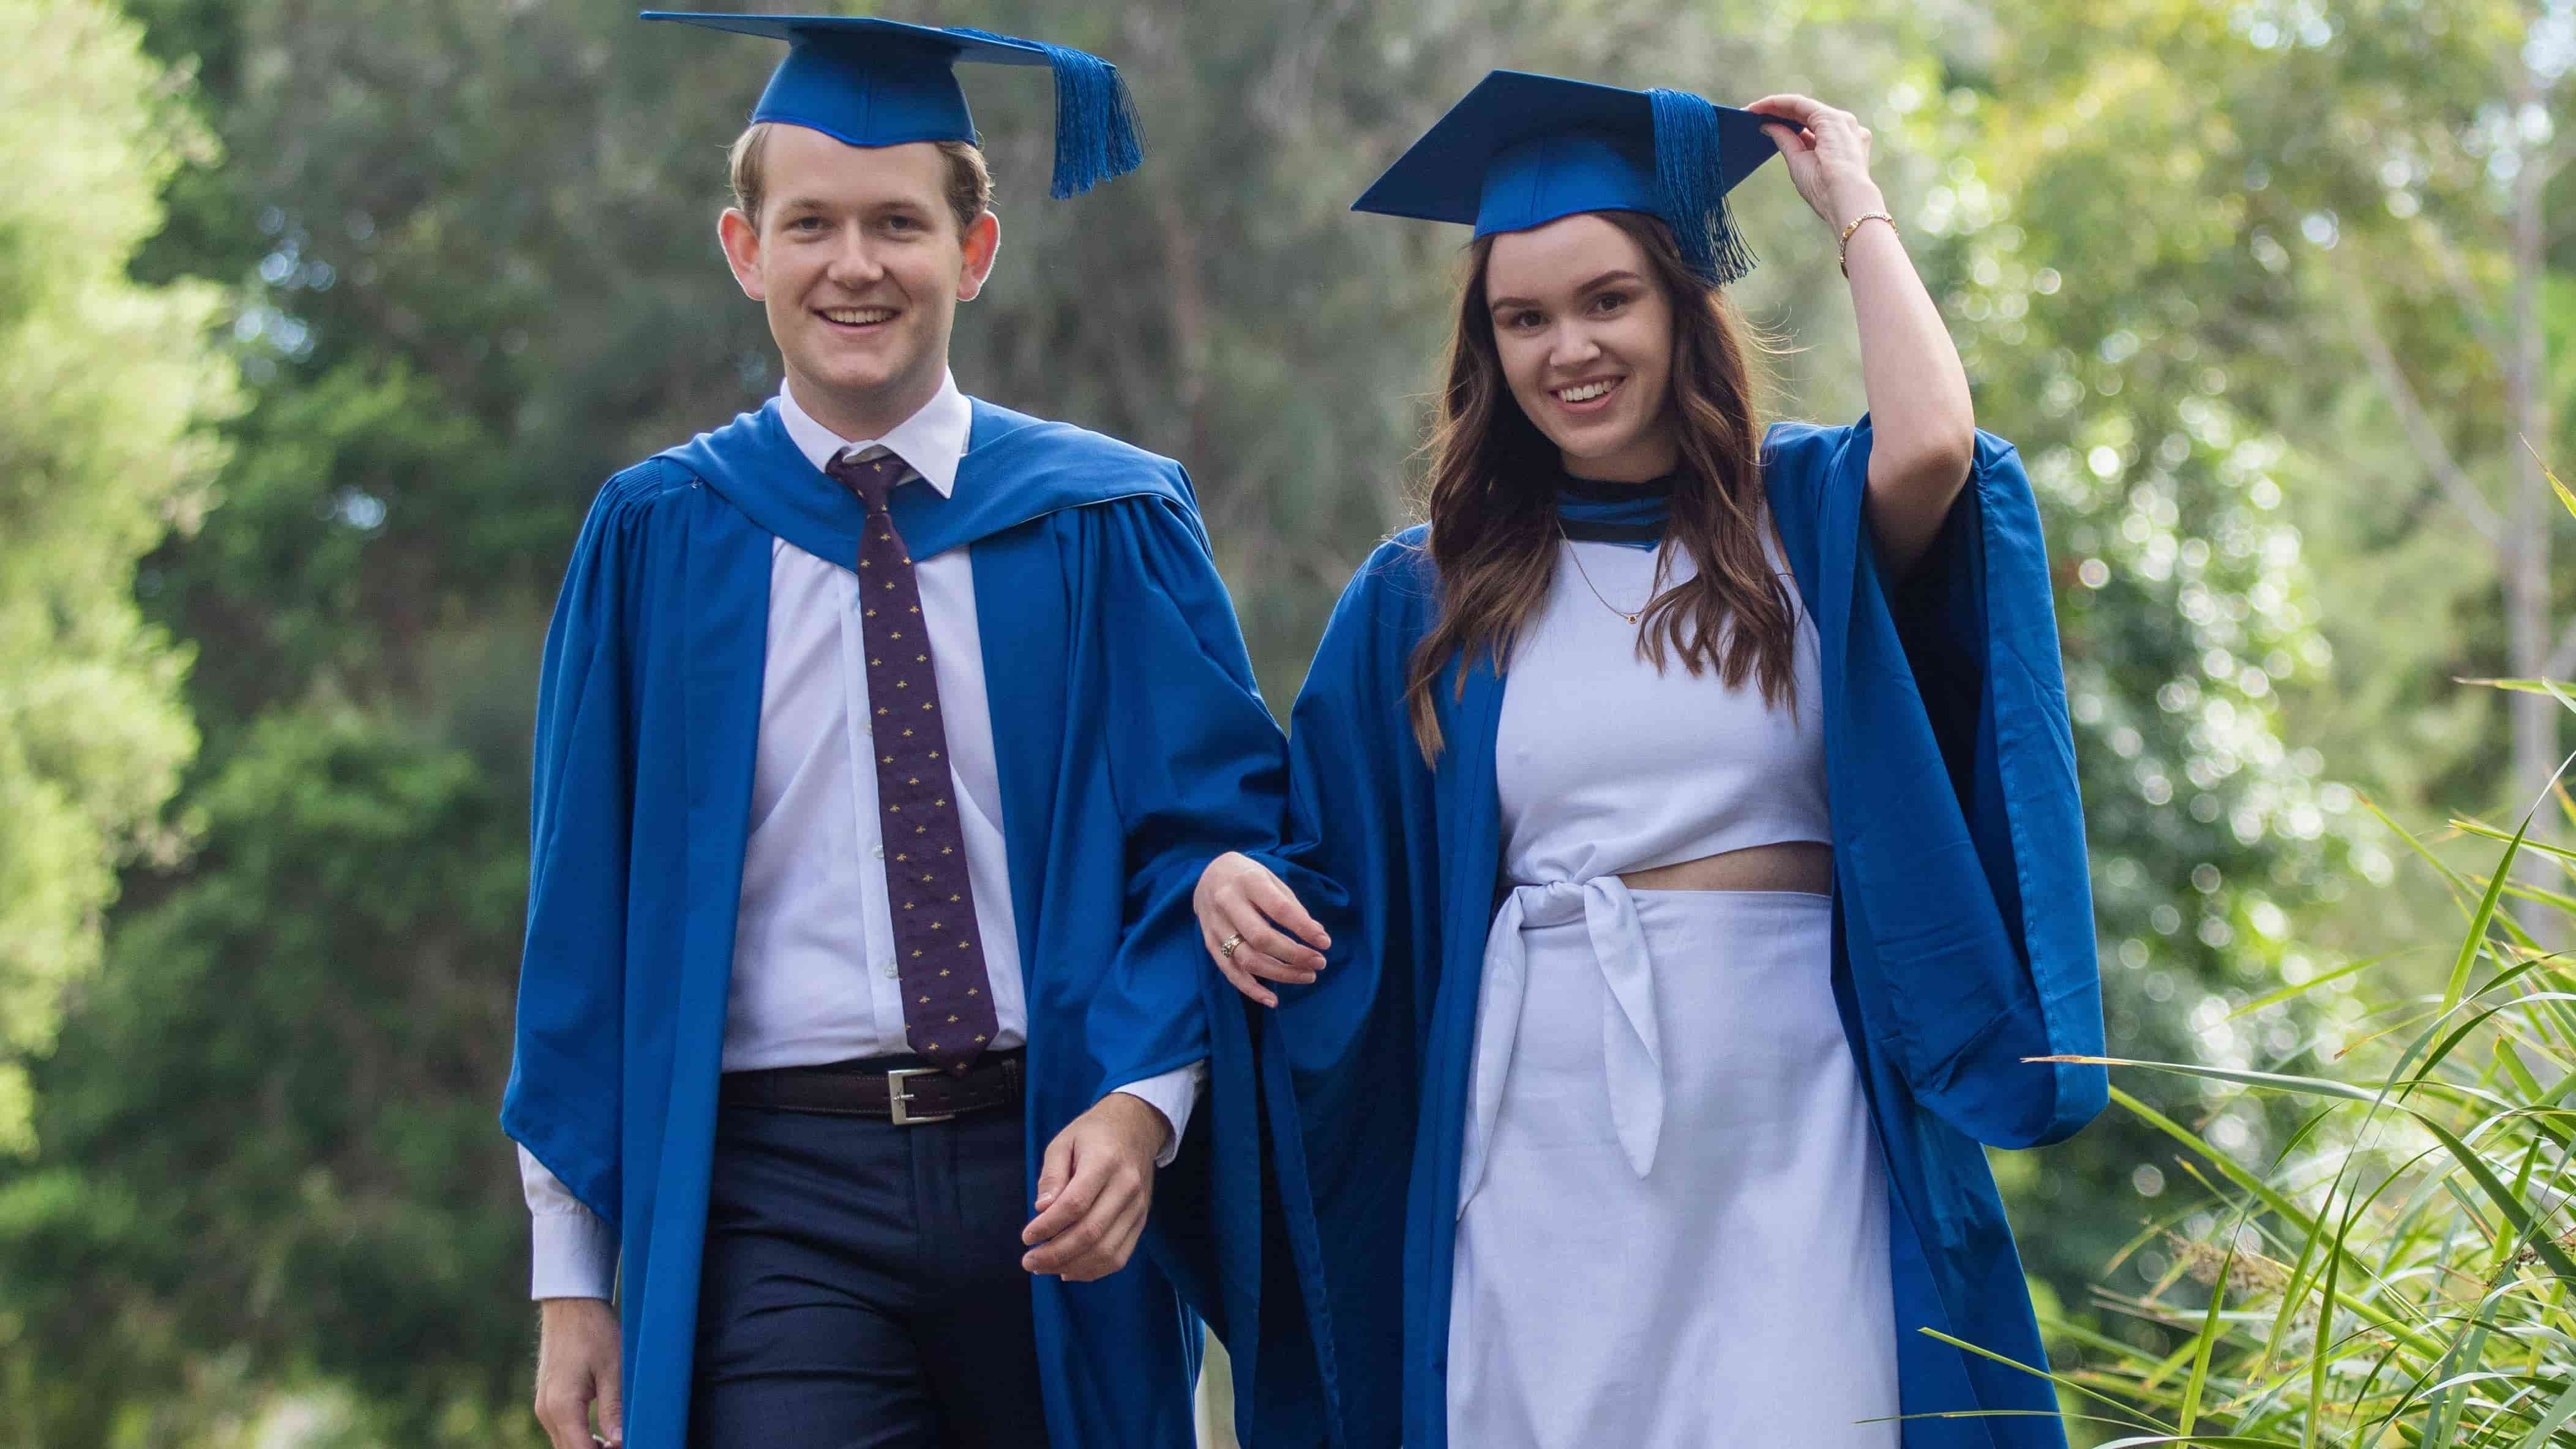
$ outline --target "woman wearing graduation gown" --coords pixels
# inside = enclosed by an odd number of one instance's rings
[[[1324,1271],[1323,1354],[1347,1445],[1440,1449],[2063,1446],[2050,1385],[1991,1356],[2041,1368],[2044,1352],[1984,1151],[2060,1141],[2105,1103],[2100,1069],[2033,1058],[2099,1051],[2101,1025],[2082,829],[2039,519],[2012,447],[1974,429],[1965,372],[1867,170],[1868,134],[1851,115],[1794,95],[1726,111],[1696,97],[1494,72],[1393,166],[1357,209],[1475,225],[1430,452],[1428,521],[1383,544],[1344,592],[1294,709],[1288,846],[1212,863],[1195,894],[1209,953],[1284,1039],[1310,1201],[1286,1203],[1291,1237]],[[1723,288],[1751,266],[1722,197],[1777,150],[1846,264],[1870,412],[1851,426],[1756,423],[1747,339]]]

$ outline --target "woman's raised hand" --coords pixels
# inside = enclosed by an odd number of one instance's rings
[[[1805,96],[1780,93],[1754,101],[1742,109],[1781,121],[1762,128],[1782,154],[1796,189],[1828,226],[1838,233],[1857,216],[1884,209],[1884,198],[1869,172],[1871,133],[1854,115]]]
[[[1304,909],[1292,891],[1272,871],[1243,854],[1230,852],[1211,860],[1196,886],[1193,902],[1207,951],[1221,973],[1239,992],[1267,1006],[1277,1006],[1277,996],[1261,984],[1263,980],[1303,984],[1314,981],[1326,963],[1322,951],[1330,947],[1329,935]]]

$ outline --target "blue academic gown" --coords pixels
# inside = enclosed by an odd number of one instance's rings
[[[2011,446],[1980,433],[1972,478],[1930,554],[1900,590],[1884,583],[1862,512],[1871,434],[1866,417],[1854,427],[1776,426],[1764,443],[1763,478],[1789,561],[1819,633],[1824,744],[1837,885],[1832,980],[1886,1161],[1901,1406],[1907,1415],[2000,1409],[2013,1416],[1909,1419],[1905,1449],[2058,1449],[2065,1441],[2047,1382],[1918,1333],[1927,1326],[2035,1367],[2045,1362],[2021,1270],[1983,1147],[2026,1148],[2070,1136],[2107,1102],[2101,1068],[2024,1059],[2101,1050],[2101,1011],[2082,826],[2040,518]],[[1291,1209],[1326,1244],[1324,1326],[1347,1444],[1437,1449],[1446,1443],[1445,1369],[1459,1172],[1476,1006],[1501,860],[1494,748],[1504,680],[1488,662],[1451,663],[1438,689],[1445,748],[1433,768],[1418,753],[1404,700],[1408,660],[1434,617],[1434,583],[1417,528],[1381,547],[1342,596],[1292,714],[1292,812],[1284,849],[1265,858],[1322,910],[1335,943],[1318,983],[1281,988],[1275,1030],[1287,1039],[1310,1200]],[[1837,1346],[1815,1344],[1816,1381],[1792,1391],[1832,1395]]]
[[[1189,898],[1208,857],[1273,840],[1285,789],[1285,745],[1261,698],[1181,468],[1104,436],[977,402],[952,496],[903,488],[890,506],[916,557],[971,546],[1015,920],[1027,976],[1027,1170],[1031,1191],[1045,1144],[1110,1089],[1206,1058],[1211,1080],[1177,1162],[1163,1171],[1142,1250],[1124,1271],[1090,1284],[1031,1278],[1046,1415],[1056,1449],[1187,1449],[1201,1316],[1234,1350],[1244,1424],[1259,1416],[1281,1443],[1321,1442],[1325,1399],[1279,1208],[1301,1199],[1302,1180],[1266,1160],[1257,1049],[1244,1006],[1206,965]],[[549,635],[538,709],[528,934],[504,1127],[619,1233],[627,1441],[635,1449],[680,1449],[685,1433],[718,1084],[763,676],[773,536],[849,567],[865,510],[795,449],[773,404],[611,478],[577,542]],[[1284,1104],[1285,1060],[1273,1046],[1267,1068]]]

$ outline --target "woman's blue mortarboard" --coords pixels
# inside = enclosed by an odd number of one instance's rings
[[[1436,122],[1354,203],[1354,210],[1427,220],[1472,223],[1476,237],[1532,228],[1566,216],[1591,211],[1638,211],[1667,222],[1693,271],[1712,283],[1731,283],[1750,271],[1755,260],[1733,223],[1725,202],[1726,193],[1778,152],[1760,127],[1782,122],[1673,90],[1639,91],[1509,70],[1494,70]]]
[[[1143,159],[1132,101],[1113,64],[1078,50],[966,28],[940,28],[865,17],[762,15],[646,11],[641,17],[787,41],[789,47],[750,118],[804,126],[854,146],[876,147],[926,141],[979,140],[952,65],[960,61],[1051,67],[1058,99],[1052,196],[1065,198],[1134,169]]]

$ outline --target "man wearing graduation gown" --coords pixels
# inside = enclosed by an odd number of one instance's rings
[[[953,61],[1050,64],[1059,94],[1058,196],[1136,164],[1123,87],[1103,61],[1031,42],[868,20],[665,16],[791,42],[740,146],[722,241],[740,285],[766,308],[787,380],[768,405],[611,478],[578,539],[548,639],[537,722],[530,912],[505,1128],[521,1145],[544,1312],[537,1411],[559,1449],[602,1435],[644,1449],[966,1445],[1189,1446],[1199,1313],[1234,1344],[1245,1416],[1310,1427],[1322,1421],[1313,1359],[1258,1374],[1262,1278],[1261,1150],[1243,1011],[1202,970],[1187,895],[1207,858],[1275,832],[1285,765],[1180,467],[1109,438],[967,398],[946,369],[950,324],[993,266],[998,238]]]

